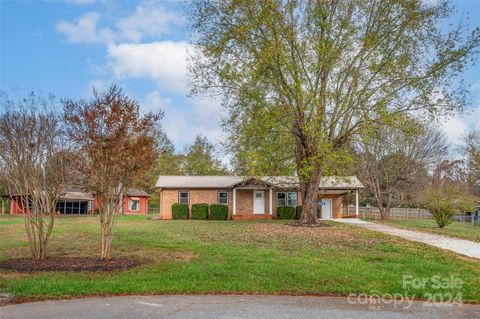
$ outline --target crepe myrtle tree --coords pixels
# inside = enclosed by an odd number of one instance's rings
[[[322,176],[333,171],[337,165],[345,160],[345,147],[356,136],[375,129],[379,125],[394,123],[398,115],[415,111],[418,117],[463,107],[465,92],[460,81],[453,81],[478,50],[480,37],[478,27],[467,35],[463,24],[446,31],[438,25],[451,15],[452,9],[447,1],[349,0],[315,1],[279,0],[256,1],[244,0],[193,0],[189,8],[189,19],[192,32],[192,47],[189,71],[192,94],[222,95],[226,110],[225,127],[230,134],[247,134],[252,138],[237,141],[267,140],[291,144],[303,199],[302,223],[317,223],[316,204],[319,182]],[[278,159],[263,154],[272,155],[275,144],[261,142],[249,150],[254,160],[273,161]],[[258,124],[267,120],[269,125]],[[268,126],[276,129],[265,130]],[[280,138],[270,138],[271,134]]]
[[[64,143],[60,117],[55,113],[55,101],[53,97],[43,98],[34,92],[24,97],[9,97],[5,92],[1,92],[0,105],[0,179],[7,194],[14,195],[19,198],[24,219],[26,233],[32,257],[38,260],[45,259],[47,252],[47,248],[54,224],[57,200],[62,191],[69,173],[68,166],[69,161]]]
[[[121,212],[121,208],[124,189],[131,186],[137,176],[142,176],[151,168],[157,155],[156,140],[156,124],[163,115],[151,113],[142,113],[140,106],[136,101],[123,94],[119,87],[112,85],[108,90],[101,92],[93,89],[93,100],[64,100],[64,116],[67,134],[71,141],[77,145],[79,159],[78,168],[85,177],[85,187],[94,192],[98,202],[98,210],[101,227],[101,259],[109,259],[111,255],[112,234],[116,219],[116,215]]]

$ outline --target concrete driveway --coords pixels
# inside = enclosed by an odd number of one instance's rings
[[[462,255],[475,258],[480,259],[480,243],[467,240],[458,239],[450,237],[422,232],[397,228],[382,224],[373,223],[355,219],[335,219],[335,221],[353,225],[364,228],[377,231],[396,236],[409,240],[420,242],[443,249],[449,250]]]
[[[300,319],[329,318],[355,319],[372,318],[449,318],[480,318],[480,305],[462,305],[438,306],[415,302],[411,304],[404,302],[396,305],[382,301],[368,304],[363,299],[328,297],[272,296],[173,296],[129,296],[41,302],[0,307],[0,319],[19,318],[53,319],[60,318],[78,319],[91,318],[99,319],[124,318],[140,319],[145,318],[193,318],[204,319],[227,318],[267,319],[292,318]]]

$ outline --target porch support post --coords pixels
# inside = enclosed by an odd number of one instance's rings
[[[355,208],[356,218],[360,217],[359,216],[359,196],[358,189],[356,189],[355,192]]]
[[[232,198],[233,204],[232,215],[236,215],[236,188],[233,188],[233,200]]]
[[[273,210],[272,200],[273,196],[273,192],[271,187],[269,190],[269,214],[272,215],[273,213],[272,208]]]
[[[162,190],[160,187],[159,192],[159,218],[162,219],[162,201],[163,197],[162,194]],[[147,208],[147,214],[148,212],[148,206]]]

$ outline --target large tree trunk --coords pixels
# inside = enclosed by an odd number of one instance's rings
[[[381,219],[388,219],[390,215],[391,205],[392,197],[392,193],[390,192],[388,192],[385,206],[383,206],[383,197],[382,199],[380,192],[377,199],[377,205],[379,209],[380,213]]]
[[[388,218],[389,210],[389,205],[386,207],[383,206],[383,200],[381,192],[381,188],[378,179],[374,179],[372,182],[375,199],[378,207],[381,219],[385,219]]]
[[[384,219],[388,219],[390,216],[391,205],[392,199],[392,194],[390,191],[387,195],[387,201],[384,210],[384,216],[381,217]]]
[[[301,224],[313,224],[318,223],[317,210],[317,202],[319,189],[320,177],[320,172],[314,175],[316,176],[311,176],[308,180],[301,182],[302,188],[301,190],[303,203],[302,208],[302,215],[300,221]]]

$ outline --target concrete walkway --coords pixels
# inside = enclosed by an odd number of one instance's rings
[[[462,255],[475,258],[480,259],[480,243],[466,240],[458,239],[450,237],[422,232],[403,229],[392,227],[387,225],[368,222],[356,219],[335,219],[336,222],[340,222],[357,226],[372,230],[378,231],[384,233],[397,236],[408,240],[420,242],[443,249],[449,250]]]
[[[0,307],[0,318],[5,319],[29,318],[44,319],[68,318],[73,319],[126,319],[159,318],[182,319],[190,318],[203,319],[234,318],[253,319],[318,319],[360,319],[377,318],[390,319],[413,318],[431,319],[470,318],[480,318],[480,306],[463,304],[453,305],[428,303],[417,301],[397,300],[396,304],[391,300],[380,299],[374,302],[369,302],[363,298],[308,297],[298,296],[262,296],[256,295],[246,296],[198,296],[179,295],[175,296],[131,296],[52,301],[23,304]]]

